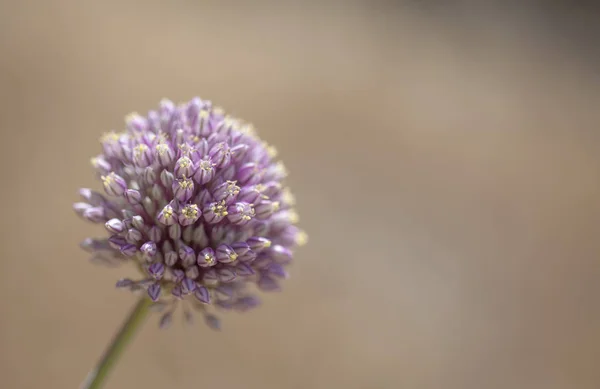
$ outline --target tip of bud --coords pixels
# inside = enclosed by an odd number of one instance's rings
[[[295,238],[295,241],[298,246],[302,246],[308,243],[308,234],[303,231],[299,231]]]

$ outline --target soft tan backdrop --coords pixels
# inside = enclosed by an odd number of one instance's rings
[[[180,101],[199,94],[254,122],[262,135],[277,146],[291,172],[303,225],[310,234],[310,244],[300,251],[284,293],[267,298],[263,308],[247,315],[226,315],[224,332],[216,334],[201,325],[185,329],[178,320],[168,332],[158,331],[155,316],[135,340],[111,378],[107,388],[439,389],[591,389],[600,387],[600,192],[600,83],[595,54],[586,46],[594,13],[530,7],[436,6],[431,2],[329,2],[289,6],[279,2],[157,1],[7,1],[0,1],[0,104],[2,212],[0,247],[0,388],[77,388],[136,299],[112,285],[126,270],[109,270],[91,265],[77,244],[85,236],[104,233],[79,220],[70,209],[80,186],[97,186],[87,159],[99,151],[98,138],[103,131],[121,127],[125,113],[149,110],[164,96]]]

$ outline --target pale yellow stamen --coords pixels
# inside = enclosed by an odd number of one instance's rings
[[[287,216],[289,221],[293,224],[295,224],[299,222],[299,216],[297,212],[293,210],[289,210]]]
[[[252,138],[255,138],[256,136],[256,132],[254,127],[252,124],[248,123],[249,124],[246,124],[240,128],[240,132]]]
[[[200,169],[204,170],[205,171],[209,171],[213,169],[213,165],[208,161],[204,160],[202,160],[199,165]]]
[[[136,112],[132,112],[125,116],[125,121],[128,125],[130,123],[137,118],[142,117]]]
[[[295,238],[295,241],[298,246],[302,246],[306,244],[308,241],[308,235],[303,231],[299,231]]]
[[[277,212],[280,208],[280,202],[276,201],[272,203],[272,208],[273,212]]]
[[[282,198],[283,202],[287,204],[292,206],[296,204],[296,200],[290,189],[287,186],[285,189],[284,187],[282,194]]]
[[[211,209],[215,215],[224,217],[228,215],[227,209],[223,200],[221,203],[217,204],[212,206]]]
[[[120,138],[121,134],[113,131],[105,133],[101,136],[100,141],[103,143],[112,143],[117,142]]]
[[[283,176],[287,176],[288,172],[285,166],[282,161],[278,161],[276,164],[275,168],[278,173]]]
[[[267,153],[271,158],[275,158],[278,154],[278,153],[277,149],[273,146],[268,146],[267,149]]]
[[[116,174],[113,171],[106,176],[101,176],[101,179],[103,183],[104,187],[108,189],[114,183]]]
[[[178,147],[182,152],[183,154],[187,156],[191,154],[191,153],[195,151],[195,149],[191,146],[186,143],[181,143],[183,144],[179,144]]]
[[[170,218],[172,217],[174,212],[172,207],[168,205],[166,206],[165,206],[163,210],[163,214],[165,217],[166,218]]]
[[[183,168],[186,168],[190,166],[192,162],[188,157],[182,157],[178,162],[179,166]]]
[[[164,143],[169,137],[169,135],[168,134],[161,131],[158,135],[159,143]]]
[[[212,256],[207,253],[208,254],[205,254],[204,258],[206,263],[209,264],[215,263],[214,262],[215,260],[213,256]]]
[[[188,189],[193,188],[193,184],[192,180],[188,179],[184,177],[183,179],[178,182],[181,189]]]
[[[168,152],[169,148],[168,145],[164,144],[165,143],[161,143],[155,146],[156,151],[161,155],[161,156]]]
[[[193,204],[184,207],[182,211],[182,215],[188,219],[194,219],[198,217],[198,214],[199,210],[197,205]]]
[[[240,191],[240,187],[236,185],[237,181],[227,181],[227,185],[228,183],[226,190],[230,195],[235,195],[239,193]]]
[[[144,153],[149,149],[147,145],[145,144],[140,144],[135,147],[134,148],[134,155],[136,158],[140,158],[143,154]]]
[[[242,214],[241,218],[246,221],[248,221],[252,219],[255,215],[255,211],[252,205],[250,205],[250,211],[246,213],[242,212],[244,211],[244,207],[243,205],[239,205],[237,208],[238,212],[242,213]]]

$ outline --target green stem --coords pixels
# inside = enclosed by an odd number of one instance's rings
[[[115,337],[96,367],[91,371],[81,386],[80,389],[97,389],[101,388],[110,372],[118,360],[118,359],[141,325],[149,312],[149,308],[152,303],[152,301],[144,295],[139,301],[118,333]]]

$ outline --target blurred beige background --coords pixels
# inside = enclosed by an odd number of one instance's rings
[[[91,265],[77,243],[86,236],[104,233],[78,219],[70,209],[80,186],[97,186],[87,160],[100,150],[97,140],[102,132],[122,126],[125,113],[152,109],[163,96],[179,101],[200,95],[253,122],[264,137],[277,146],[291,173],[290,181],[298,198],[302,225],[310,234],[310,244],[300,251],[284,293],[266,298],[263,308],[247,315],[225,314],[223,333],[213,333],[200,324],[188,329],[178,320],[169,331],[158,331],[154,316],[128,349],[107,388],[298,388],[391,389],[600,388],[600,152],[600,84],[595,31],[589,29],[598,15],[585,10],[450,2],[443,8],[433,2],[326,2],[295,5],[279,2],[157,1],[0,1],[0,107],[2,202],[0,269],[0,387],[5,388],[77,388],[136,299],[112,285],[128,269],[112,270]]]

